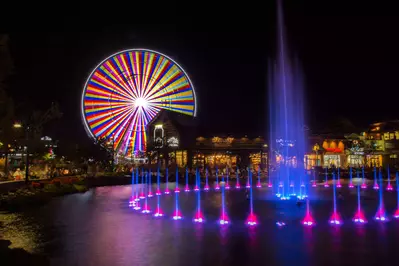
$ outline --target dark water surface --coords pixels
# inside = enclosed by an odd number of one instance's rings
[[[138,213],[129,208],[127,203],[131,192],[131,186],[117,186],[92,189],[86,193],[70,195],[55,199],[45,206],[16,214],[0,214],[0,237],[12,241],[12,247],[22,248],[32,253],[46,255],[50,260],[52,265],[143,265],[157,265],[161,266],[178,265],[343,265],[398,265],[399,245],[399,221],[391,221],[385,224],[379,224],[371,219],[377,209],[376,193],[370,190],[362,199],[366,215],[370,223],[360,227],[353,224],[351,220],[356,208],[355,191],[344,190],[345,200],[338,205],[345,224],[339,228],[334,228],[328,225],[328,220],[331,213],[332,205],[329,194],[331,190],[320,188],[312,201],[312,208],[317,224],[314,228],[305,228],[300,223],[305,211],[295,205],[295,201],[285,202],[272,200],[267,189],[258,190],[255,194],[255,212],[259,215],[260,225],[255,228],[247,228],[244,224],[248,211],[248,202],[243,191],[226,192],[228,214],[233,223],[228,228],[220,228],[216,222],[220,213],[221,194],[216,192],[202,193],[202,204],[207,222],[201,225],[193,224],[191,220],[195,212],[196,198],[194,192],[180,194],[181,209],[185,219],[181,221],[174,221],[168,216],[158,219]],[[166,215],[173,213],[174,195],[162,196],[161,204]],[[390,213],[395,209],[395,193],[386,196],[387,208]],[[288,226],[279,229],[275,224],[277,220],[284,220]],[[151,209],[155,208],[156,198],[150,200]]]

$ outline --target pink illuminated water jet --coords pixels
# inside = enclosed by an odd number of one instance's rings
[[[365,217],[364,213],[360,210],[358,210],[355,214],[353,218],[353,222],[361,224],[367,223],[367,219]]]
[[[142,208],[142,213],[146,214],[150,213],[150,209],[147,203],[145,203],[143,209]]]
[[[193,221],[197,223],[201,223],[205,222],[204,216],[203,215],[201,211],[197,211],[194,217]]]
[[[329,223],[333,225],[341,225],[343,223],[341,218],[339,214],[340,213],[334,212],[330,218]]]
[[[181,212],[179,210],[175,210],[173,214],[173,220],[181,220],[182,218]]]
[[[393,216],[394,218],[399,219],[399,208],[397,209],[396,210]]]
[[[257,223],[257,218],[255,214],[254,215],[253,213],[249,215],[246,221],[246,224],[249,226],[253,226],[257,225],[258,221]]]
[[[375,216],[375,220],[382,222],[384,222],[388,221],[387,217],[386,216],[385,211],[383,207],[380,207],[377,212]]]
[[[306,226],[313,226],[315,225],[315,221],[311,215],[310,211],[309,200],[308,198],[306,202],[307,203],[306,208],[306,214],[303,220],[302,219],[302,224]]]
[[[393,187],[389,182],[386,188],[387,191],[393,191]]]

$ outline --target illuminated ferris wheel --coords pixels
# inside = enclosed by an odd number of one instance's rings
[[[110,56],[100,63],[92,72],[87,80],[82,94],[81,111],[85,127],[89,135],[95,139],[103,139],[111,141],[118,154],[127,155],[136,154],[141,151],[146,151],[146,127],[157,115],[162,109],[181,113],[190,116],[196,116],[196,96],[192,83],[182,67],[170,58],[158,52],[145,49],[132,49],[119,52]]]

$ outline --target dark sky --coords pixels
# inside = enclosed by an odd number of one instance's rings
[[[15,73],[12,78],[12,95],[27,109],[48,107],[51,101],[58,101],[65,116],[50,128],[50,133],[61,139],[68,137],[76,141],[87,140],[80,118],[80,98],[84,83],[92,68],[109,55],[122,49],[143,47],[157,50],[170,56],[182,65],[193,81],[199,100],[198,115],[202,126],[212,132],[219,132],[256,135],[264,133],[267,122],[267,61],[275,56],[275,19],[275,6],[271,0],[267,4],[259,13],[259,7],[253,5],[248,12],[226,11],[209,15],[203,13],[197,14],[192,19],[186,12],[182,18],[176,10],[167,16],[176,18],[167,23],[148,24],[145,19],[138,24],[124,16],[109,16],[105,19],[82,11],[59,11],[51,14],[51,22],[21,30],[10,30],[12,54],[15,62]],[[285,18],[291,52],[300,58],[304,75],[308,109],[308,124],[314,128],[321,127],[340,117],[347,117],[358,126],[364,126],[377,120],[399,118],[397,109],[399,81],[397,61],[399,61],[398,17],[389,16],[391,12],[388,7],[370,6],[349,10],[347,5],[313,5],[317,2],[303,1],[285,1]]]

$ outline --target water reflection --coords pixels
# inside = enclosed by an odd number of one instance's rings
[[[294,202],[277,203],[264,196],[267,191],[256,192],[261,194],[255,195],[254,208],[260,220],[259,226],[250,229],[244,224],[248,211],[248,202],[242,192],[226,192],[229,214],[232,224],[226,227],[220,227],[216,222],[220,215],[220,193],[210,192],[204,194],[202,201],[206,224],[193,224],[192,219],[195,212],[196,198],[194,193],[183,194],[181,198],[181,209],[185,219],[174,222],[169,215],[174,211],[174,196],[162,196],[161,205],[166,215],[163,219],[156,219],[149,215],[141,215],[128,207],[127,200],[131,194],[131,186],[95,188],[85,194],[77,194],[55,199],[45,206],[16,214],[0,213],[0,236],[12,242],[12,247],[20,247],[32,253],[47,254],[54,265],[195,265],[310,265],[341,265],[345,263],[368,265],[390,260],[395,254],[392,247],[399,245],[399,226],[393,221],[386,224],[379,224],[370,219],[369,223],[361,227],[355,226],[349,219],[339,228],[329,226],[328,221],[330,214],[329,201],[314,203],[312,208],[318,222],[315,228],[304,228],[300,223],[305,210],[296,207]],[[356,206],[348,199],[348,203],[342,210],[343,217],[351,217]],[[287,225],[281,228],[277,227],[275,223],[278,216],[285,220]],[[156,206],[156,200],[149,200],[150,207],[153,211]]]

